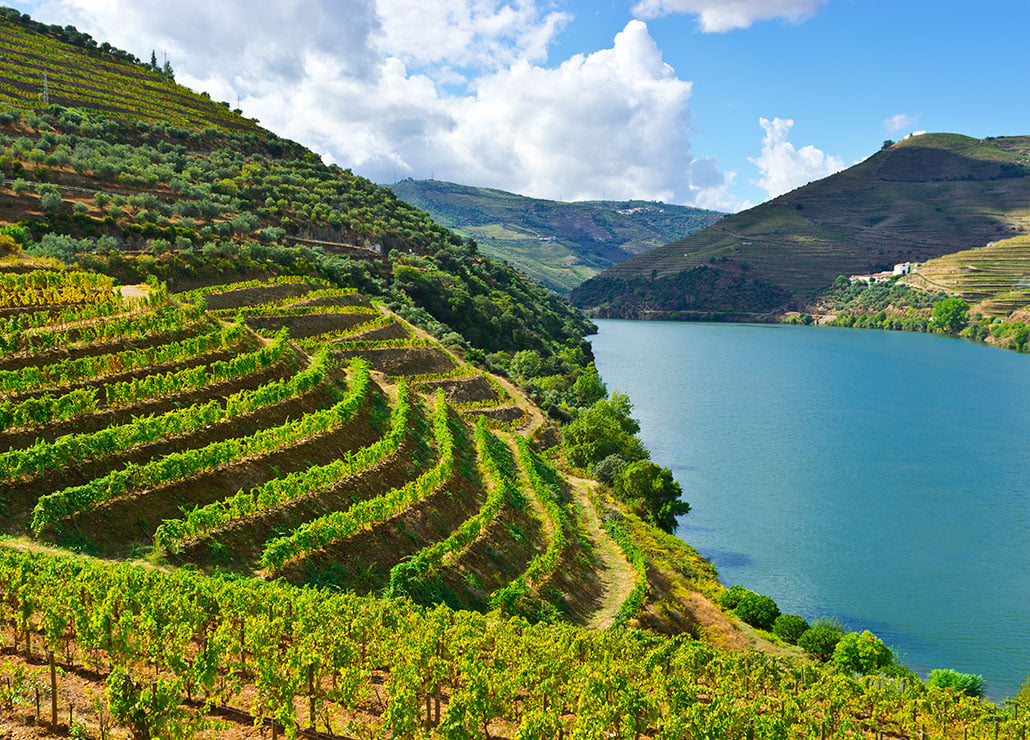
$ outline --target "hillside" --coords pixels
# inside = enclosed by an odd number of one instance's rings
[[[554,290],[565,293],[610,266],[696,231],[718,220],[724,214],[690,207],[643,201],[612,201],[558,202],[527,197],[495,189],[473,187],[438,181],[407,179],[389,186],[400,198],[429,213],[436,221],[477,242],[484,255],[507,261]]]
[[[899,262],[921,262],[1030,231],[1030,137],[1007,137],[978,140],[954,134],[925,134],[891,145],[851,168],[724,219],[702,231],[615,266],[574,291],[572,302],[598,316],[699,315],[748,317],[801,309],[839,275],[862,274],[888,269]]]
[[[651,524],[651,509],[571,466],[571,428],[579,420],[597,457],[615,442],[633,452],[632,419],[603,412],[620,404],[601,385],[583,338],[590,326],[560,297],[493,259],[388,192],[265,130],[178,123],[175,115],[107,111],[82,95],[86,107],[43,106],[26,97],[0,114],[0,736],[97,738],[420,737],[446,738],[876,736],[1016,737],[1030,726],[1027,714],[925,683],[891,658],[877,639],[818,624],[802,633],[833,639],[803,650],[742,608],[771,602],[719,586],[714,568],[687,545]],[[28,29],[31,41],[57,54],[133,62],[61,29],[75,44]],[[569,423],[563,436],[515,381],[526,375]],[[836,641],[876,653],[876,666],[853,662]],[[647,472],[647,460],[637,459],[625,469]]]

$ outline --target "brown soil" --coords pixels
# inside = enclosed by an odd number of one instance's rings
[[[495,387],[485,378],[479,375],[475,375],[464,378],[459,378],[435,380],[424,383],[420,386],[430,392],[434,392],[438,388],[443,388],[447,403],[454,405],[473,403],[483,401],[496,401],[500,399]]]
[[[290,337],[294,339],[302,339],[327,333],[346,330],[367,322],[376,317],[363,313],[326,313],[297,316],[273,316],[251,317],[246,320],[246,325],[255,330],[276,331],[284,327],[288,328]]]
[[[483,416],[492,421],[503,423],[510,423],[522,419],[525,415],[524,409],[518,406],[505,406],[483,409],[474,409],[462,412],[469,417]]]
[[[223,465],[213,470],[126,497],[119,498],[90,509],[61,523],[62,530],[71,541],[82,540],[104,555],[125,556],[131,552],[133,543],[151,544],[154,530],[166,519],[180,518],[182,510],[205,505],[271,480],[311,466],[325,464],[352,450],[370,444],[378,435],[360,412],[357,418],[339,429],[310,438],[302,442],[271,453]],[[330,403],[322,389],[303,398],[303,410],[308,411]]]
[[[41,427],[0,433],[0,450],[16,447],[26,447],[38,440],[52,441],[65,434],[95,432],[110,426],[129,422],[134,416],[146,414],[161,414],[173,409],[224,397],[286,375],[289,366],[280,364],[249,375],[231,379],[227,381],[160,397],[129,406],[103,410]]]
[[[302,306],[323,306],[346,307],[350,306],[371,307],[372,305],[366,296],[359,293],[351,293],[334,296],[324,296],[316,298],[298,301],[289,305]]]
[[[354,350],[345,350],[337,352],[337,356],[344,358],[359,356],[367,360],[374,369],[390,376],[399,376],[425,374],[440,374],[452,371],[455,367],[454,361],[449,354],[436,347],[408,347]]]
[[[218,293],[213,293],[205,296],[208,308],[214,310],[238,308],[269,303],[288,298],[301,296],[320,287],[312,284],[301,283],[289,284],[273,284]]]
[[[347,336],[345,341],[378,341],[396,339],[407,339],[410,335],[403,325],[394,322],[385,326]]]

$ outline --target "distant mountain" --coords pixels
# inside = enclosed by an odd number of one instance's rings
[[[649,201],[588,201],[568,203],[531,198],[499,190],[468,186],[441,181],[407,179],[390,186],[399,198],[427,212],[438,222],[476,241],[485,255],[507,261],[553,289],[566,293],[586,279],[613,265],[708,226],[724,215],[719,212]]]
[[[921,262],[1030,231],[1026,208],[1030,200],[1030,137],[972,138],[954,134],[926,134],[888,146],[857,165],[742,212],[728,216],[704,230],[617,265],[578,287],[572,297],[573,303],[602,317],[744,317],[801,307],[830,285],[837,275],[882,271],[900,262]]]

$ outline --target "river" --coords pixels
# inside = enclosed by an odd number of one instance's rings
[[[599,372],[609,388],[628,393],[652,459],[672,470],[693,510],[680,520],[677,534],[716,564],[724,585],[740,584],[773,597],[784,612],[840,618],[849,629],[872,629],[918,673],[941,666],[984,675],[987,695],[995,700],[1013,695],[1030,671],[1030,357],[947,337],[909,333],[796,326],[650,322],[602,320],[592,343]]]

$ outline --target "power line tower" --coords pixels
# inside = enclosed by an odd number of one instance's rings
[[[48,80],[47,73],[48,72],[44,71],[43,76],[44,76],[43,85],[43,91],[42,95],[44,107],[49,107],[48,84]]]

